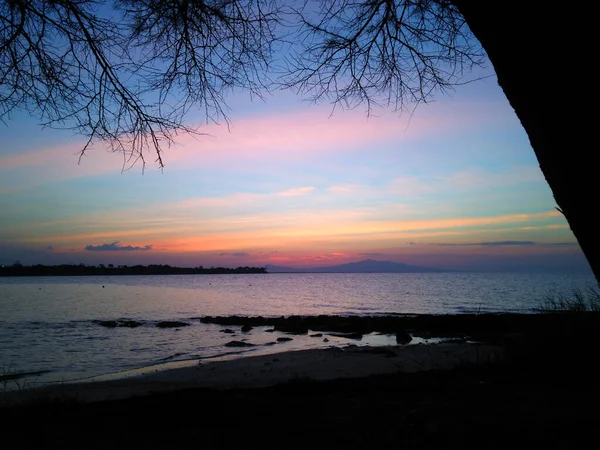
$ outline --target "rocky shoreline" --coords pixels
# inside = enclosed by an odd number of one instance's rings
[[[547,337],[556,336],[566,336],[572,331],[578,333],[593,333],[600,321],[600,312],[563,312],[557,313],[523,314],[511,313],[483,314],[435,315],[416,315],[342,316],[325,315],[313,316],[293,316],[273,318],[257,316],[206,316],[197,318],[200,322],[229,326],[239,326],[249,331],[250,327],[272,326],[274,330],[292,334],[305,334],[311,331],[331,332],[361,335],[375,332],[392,334],[397,333],[408,333],[417,337],[461,338],[492,342],[497,342],[513,337],[517,334],[532,338],[537,334]]]
[[[224,325],[223,333],[235,333],[230,327],[240,327],[239,331],[245,333],[256,327],[273,327],[269,331],[300,335],[311,332],[336,333],[340,336],[344,336],[359,339],[364,335],[372,333],[394,334],[405,337],[409,334],[413,336],[427,339],[432,337],[441,338],[467,339],[498,343],[516,334],[533,337],[537,334],[547,337],[568,335],[570,330],[578,333],[591,332],[600,320],[600,312],[556,312],[531,314],[509,313],[464,314],[452,315],[405,314],[366,316],[347,316],[335,315],[271,317],[253,316],[209,316],[193,317],[186,320],[163,320],[152,325],[161,328],[179,328],[188,326],[197,321],[208,324]],[[119,320],[96,320],[95,323],[106,328],[135,328],[144,325],[143,321],[127,319]]]
[[[3,441],[9,448],[38,448],[49,445],[62,448],[168,448],[192,445],[207,448],[257,447],[264,448],[390,448],[510,448],[517,443],[538,448],[581,448],[596,438],[597,406],[600,401],[600,371],[595,360],[600,339],[600,315],[596,313],[557,313],[533,315],[498,314],[446,316],[279,318],[238,317],[202,318],[227,327],[270,326],[286,332],[316,331],[321,327],[340,333],[405,331],[410,334],[477,338],[476,347],[458,343],[441,346],[422,345],[292,352],[214,364],[179,371],[158,373],[147,379],[145,395],[125,399],[85,403],[69,397],[43,401],[23,407],[0,407],[0,423],[4,425]],[[502,350],[502,358],[452,359],[458,350],[477,357],[476,348]],[[432,365],[420,371],[400,370],[418,362],[459,361],[452,366]],[[240,383],[223,390],[217,383],[228,379]],[[173,385],[175,374],[179,379],[179,389],[164,389]],[[211,379],[217,384],[202,386],[198,381]],[[267,385],[255,382],[270,378],[277,383]],[[286,381],[276,380],[275,375],[287,375]]]

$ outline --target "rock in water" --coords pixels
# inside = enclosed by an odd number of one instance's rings
[[[412,336],[405,331],[401,330],[396,332],[396,340],[397,344],[404,345],[410,343],[412,340]]]
[[[156,327],[161,328],[174,328],[186,326],[189,326],[190,324],[185,322],[177,321],[161,321],[156,324]]]
[[[249,347],[254,346],[253,344],[244,342],[242,341],[231,341],[225,344],[226,347]]]

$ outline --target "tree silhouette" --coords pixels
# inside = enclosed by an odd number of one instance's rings
[[[436,93],[447,90],[460,83],[473,67],[483,65],[485,54],[473,36],[456,8],[446,1],[357,1],[342,0],[331,2],[320,2],[320,10],[309,13],[305,10],[296,11],[300,26],[299,33],[301,44],[299,51],[288,58],[284,86],[295,88],[315,101],[325,98],[352,107],[360,103],[366,103],[369,112],[373,103],[391,105],[397,109],[431,100]]]
[[[495,69],[498,81],[524,127],[561,212],[563,212],[596,276],[600,281],[600,254],[594,222],[595,166],[589,152],[592,125],[590,115],[582,113],[586,95],[560,95],[560,91],[582,84],[582,71],[591,54],[591,16],[580,7],[559,8],[542,1],[420,0],[363,0],[297,1],[237,0],[5,0],[0,3],[0,119],[7,120],[15,110],[25,110],[40,118],[44,125],[73,128],[88,138],[81,155],[96,141],[106,142],[113,151],[121,151],[130,165],[154,153],[158,166],[163,167],[163,151],[181,132],[198,133],[200,129],[187,126],[184,118],[192,109],[201,108],[207,120],[227,121],[225,93],[239,87],[259,96],[269,88],[293,88],[315,101],[327,99],[344,106],[387,104],[399,109],[425,101],[463,81],[473,68],[484,63],[486,52]],[[276,60],[283,52],[288,55],[283,62]],[[565,67],[572,60],[578,67]]]
[[[162,152],[178,132],[198,133],[185,124],[185,116],[193,106],[203,108],[208,119],[215,120],[225,118],[223,93],[228,89],[238,87],[249,89],[258,95],[265,86],[261,74],[266,72],[272,46],[276,39],[273,29],[278,22],[278,10],[271,5],[265,11],[262,2],[243,1],[129,0],[100,1],[96,0],[3,0],[0,4],[0,119],[7,119],[14,110],[22,109],[40,118],[45,126],[72,128],[89,138],[80,155],[95,141],[106,142],[113,151],[123,152],[129,165],[144,160],[149,150],[154,152],[159,166],[163,167]]]

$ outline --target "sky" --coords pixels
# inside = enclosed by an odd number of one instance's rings
[[[65,130],[42,129],[33,118],[19,113],[0,127],[0,264],[152,264],[167,264],[184,267],[257,266],[319,267],[370,259],[449,269],[488,271],[539,271],[592,273],[564,217],[555,209],[556,205],[524,130],[493,76],[462,86],[428,104],[421,104],[412,115],[381,107],[368,115],[364,108],[332,111],[332,104],[311,104],[290,92],[275,92],[265,101],[253,99],[242,93],[228,98],[231,124],[202,124],[203,136],[178,136],[177,144],[165,151],[162,172],[149,156],[144,172],[139,165],[123,171],[123,156],[108,152],[102,144],[95,145],[79,163],[78,154],[86,140]]]

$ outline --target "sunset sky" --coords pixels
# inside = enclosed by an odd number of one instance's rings
[[[0,264],[61,264],[168,264],[182,266],[262,266],[267,264],[306,267],[340,264],[370,258],[434,267],[470,270],[590,270],[541,173],[526,135],[494,77],[460,87],[451,95],[439,95],[436,102],[419,106],[412,116],[381,108],[368,118],[364,109],[332,111],[330,104],[312,105],[288,92],[277,92],[264,103],[241,94],[229,99],[231,125],[203,125],[204,137],[179,136],[176,146],[164,152],[165,169],[161,173],[150,154],[144,174],[140,165],[122,173],[122,156],[109,153],[99,144],[78,164],[77,154],[85,140],[71,132],[42,129],[33,118],[18,113],[0,129]]]

